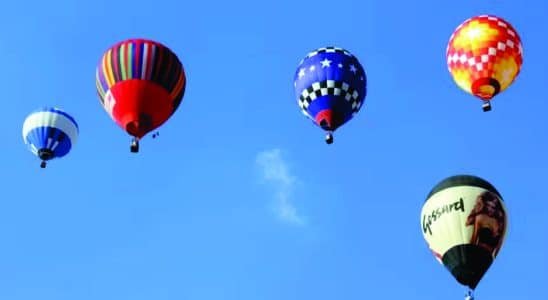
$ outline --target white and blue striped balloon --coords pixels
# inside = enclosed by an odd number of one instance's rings
[[[71,149],[75,144],[77,140],[79,131],[78,126],[74,118],[65,112],[57,108],[46,107],[31,113],[24,121],[22,133],[25,144],[29,147],[30,151],[42,160],[42,167],[45,167],[45,161],[62,157],[69,153]]]

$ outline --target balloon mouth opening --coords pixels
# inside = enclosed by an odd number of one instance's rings
[[[477,80],[472,84],[472,93],[476,96],[485,101],[487,101],[491,99],[501,91],[500,83],[496,79],[492,78],[481,78]]]
[[[327,119],[323,119],[319,122],[319,126],[323,129],[327,131],[332,131],[331,125],[329,123]]]
[[[479,279],[471,280],[469,279],[471,278],[475,278],[482,277],[477,275],[479,274],[472,272],[462,272],[462,274],[461,275],[456,277],[456,280],[461,284],[468,287],[473,290],[476,288],[478,283],[474,282]]]
[[[139,120],[135,121],[131,121],[126,124],[126,132],[127,132],[131,135],[138,138],[142,138],[145,134],[152,130],[152,118],[149,116],[144,114],[140,116]]]
[[[324,110],[317,115],[316,120],[317,123],[319,127],[326,131],[332,132],[334,131],[343,124],[343,116],[339,113],[335,111],[331,110]]]
[[[54,155],[53,151],[49,149],[40,149],[38,152],[38,157],[44,161],[52,159]]]

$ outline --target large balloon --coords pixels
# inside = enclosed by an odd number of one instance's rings
[[[46,161],[56,158],[62,157],[68,154],[77,141],[79,129],[77,124],[74,118],[65,112],[57,108],[46,107],[29,114],[23,123],[22,133],[24,141],[31,152],[42,160],[41,164],[41,168],[46,168]]]
[[[133,137],[131,148],[131,152],[138,152],[140,139],[166,122],[177,109],[181,102],[185,91],[186,79],[182,64],[176,55],[164,45],[154,41],[142,39],[131,39],[119,43],[108,49],[102,58],[96,72],[96,85],[100,100],[104,108],[118,125]]]
[[[496,257],[501,248],[506,235],[508,224],[507,212],[500,193],[488,182],[478,177],[469,175],[458,175],[447,178],[436,185],[428,195],[421,212],[421,221],[423,236],[437,260],[445,266],[459,283],[474,290]]]
[[[490,100],[509,86],[519,74],[522,63],[522,47],[519,35],[512,25],[500,17],[489,15],[483,15],[469,18],[459,26],[451,36],[446,52],[448,68],[455,82],[460,88],[484,101],[483,106],[484,111],[491,111]]]
[[[327,132],[326,141],[330,145],[333,141],[333,132],[338,128],[353,118],[359,111],[362,106],[367,90],[366,86],[367,80],[363,67],[355,56],[345,49],[334,47],[325,47],[310,52],[300,63],[294,76],[295,95],[303,114],[309,118],[317,125]]]

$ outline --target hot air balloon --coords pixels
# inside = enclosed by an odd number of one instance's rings
[[[22,132],[23,138],[25,143],[31,152],[42,160],[41,164],[41,168],[46,168],[46,162],[52,159],[62,157],[68,154],[77,141],[79,129],[77,124],[74,118],[65,112],[57,108],[46,107],[29,114],[24,122]]]
[[[507,212],[500,193],[490,183],[483,179],[472,175],[456,175],[443,180],[434,187],[428,195],[421,212],[421,221],[423,235],[431,251],[437,260],[447,268],[459,283],[469,287],[467,299],[473,299],[473,292],[482,278],[497,256],[503,244],[506,235],[508,224]]]
[[[491,111],[490,101],[498,94],[507,89],[519,74],[522,63],[522,47],[519,35],[510,23],[499,17],[491,15],[482,15],[468,19],[459,26],[451,36],[447,47],[446,54],[448,67],[453,79],[461,89],[477,97],[483,101],[483,111]]]
[[[333,132],[350,120],[358,113],[366,96],[367,90],[366,86],[367,80],[365,72],[358,59],[347,50],[336,47],[327,47],[317,49],[309,53],[300,63],[294,75],[294,85],[296,98],[303,114],[310,119],[318,126],[327,132],[326,139],[327,144],[333,144]]]
[[[186,79],[182,64],[174,52],[165,46],[157,42],[144,39],[130,39],[119,43],[113,46],[105,52],[96,70],[96,85],[101,104],[114,121],[132,137],[130,151],[134,153],[139,152],[139,140],[152,131],[156,129],[168,120],[180,105],[185,91]]]

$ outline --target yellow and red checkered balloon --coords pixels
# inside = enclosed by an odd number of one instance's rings
[[[491,100],[494,96],[503,91],[512,83],[519,73],[522,63],[522,46],[518,33],[508,22],[499,17],[491,15],[482,15],[468,19],[457,28],[451,37],[448,45],[446,54],[449,71],[457,85],[465,91],[485,101]]]

